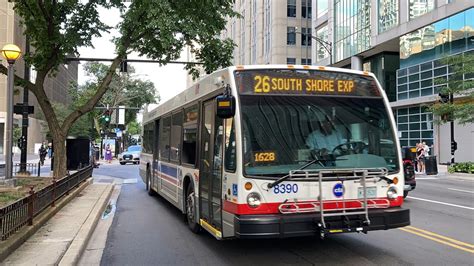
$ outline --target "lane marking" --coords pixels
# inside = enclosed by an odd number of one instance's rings
[[[433,232],[428,231],[423,229],[411,226],[406,226],[405,228],[411,229],[414,230],[433,236],[449,241],[458,245],[464,246],[474,249],[474,244],[471,244],[457,240],[452,238],[437,234]]]
[[[451,188],[446,188],[449,190],[457,191],[469,193],[474,194],[474,191],[471,191],[459,189]]]
[[[447,242],[436,238],[419,232],[410,228],[398,228],[401,230],[409,233],[414,234],[419,236],[445,245],[471,253],[474,253],[474,249],[471,249],[463,247],[462,246]],[[432,233],[433,234],[439,237],[439,235]]]
[[[434,203],[450,206],[461,208],[467,209],[470,210],[474,210],[474,208],[460,205],[448,203],[432,200],[420,198],[409,196],[407,198],[423,201]]]

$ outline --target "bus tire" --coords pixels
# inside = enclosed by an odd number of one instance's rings
[[[194,186],[192,182],[191,181],[188,185],[186,192],[186,208],[185,206],[186,212],[186,220],[189,228],[192,232],[197,233],[200,231],[200,227],[196,220],[196,214],[195,193]]]
[[[152,188],[151,185],[151,174],[149,169],[148,167],[147,172],[146,177],[147,175],[146,181],[147,179],[146,185],[146,189],[149,196],[153,196],[157,194],[155,192]]]

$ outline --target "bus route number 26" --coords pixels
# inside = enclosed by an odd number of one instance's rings
[[[268,76],[262,76],[258,75],[254,77],[255,83],[254,88],[254,92],[257,93],[266,93],[270,92],[270,77]]]
[[[298,184],[278,184],[280,185],[276,185],[273,189],[273,192],[276,194],[282,194],[297,193],[298,191]]]

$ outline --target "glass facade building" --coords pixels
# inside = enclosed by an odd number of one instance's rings
[[[378,29],[379,33],[386,31],[392,28],[397,25],[398,25],[399,17],[399,0],[378,0]]]
[[[467,52],[474,52],[474,7],[429,25],[400,37],[400,68],[397,72],[397,101],[400,101],[438,94],[439,90],[443,85],[441,80],[447,80],[453,77],[454,74],[449,66],[444,65],[440,59],[452,55]],[[402,146],[408,145],[412,146],[421,140],[425,141],[431,145],[433,142],[433,116],[425,107],[419,106],[418,107],[402,108],[397,109],[396,114],[398,129],[401,134],[400,142]]]
[[[409,18],[412,19],[425,14],[431,11],[435,8],[435,0],[409,0]]]
[[[370,18],[371,1],[361,0],[335,0],[335,36],[334,40],[335,46],[334,55],[335,61],[339,61],[366,50],[370,48],[371,27]]]

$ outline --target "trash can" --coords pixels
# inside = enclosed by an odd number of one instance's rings
[[[437,161],[436,156],[426,156],[425,159],[425,169],[426,175],[436,175],[438,174],[437,165]]]
[[[88,166],[90,163],[90,142],[89,138],[67,138],[66,141],[66,146],[67,166],[67,170],[75,170],[84,167]]]

